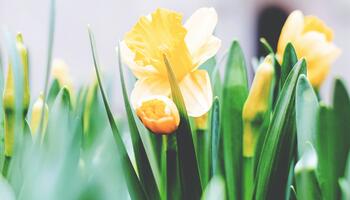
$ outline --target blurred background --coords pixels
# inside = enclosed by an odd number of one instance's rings
[[[233,39],[238,39],[243,49],[250,72],[252,77],[252,57],[261,55],[259,38],[264,36],[275,48],[282,25],[291,10],[299,9],[303,11],[305,15],[315,14],[322,19],[335,31],[335,44],[342,49],[342,55],[334,64],[330,75],[322,87],[321,94],[329,101],[329,94],[333,87],[333,76],[342,76],[350,89],[350,0],[221,0],[82,0],[57,0],[57,8],[56,27],[54,47],[54,58],[61,58],[68,64],[75,86],[87,83],[95,78],[86,25],[90,24],[95,34],[101,63],[104,71],[108,73],[117,84],[119,83],[115,47],[118,41],[123,39],[124,34],[131,29],[141,15],[146,15],[161,6],[184,13],[184,21],[197,9],[201,7],[214,7],[217,11],[219,19],[215,34],[222,40],[222,46],[218,54],[219,59],[224,54]],[[49,0],[0,0],[0,25],[1,29],[0,42],[3,58],[6,58],[5,45],[3,30],[7,29],[13,33],[23,32],[25,42],[30,50],[32,98],[36,98],[43,89],[46,59],[49,4]]]

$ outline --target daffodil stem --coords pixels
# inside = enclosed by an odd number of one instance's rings
[[[11,157],[7,156],[5,156],[5,157],[2,169],[2,175],[5,177],[7,177],[9,167],[11,159]]]

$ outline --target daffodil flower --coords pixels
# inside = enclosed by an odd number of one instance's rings
[[[43,95],[41,94],[38,99],[37,99],[33,105],[32,110],[32,112],[30,124],[31,129],[32,137],[36,137],[35,136],[38,130],[40,123],[42,112],[43,107],[44,109],[44,113],[43,126],[44,128],[43,133],[47,132],[46,131],[47,124],[48,120],[48,112],[49,114],[48,107],[48,106],[45,102],[45,105],[43,105],[44,103],[43,99]],[[42,135],[42,139],[44,136],[45,135]]]
[[[302,12],[297,10],[291,13],[287,19],[282,29],[278,43],[277,54],[280,60],[282,59],[284,50],[288,42],[292,43],[299,59],[303,57],[307,60],[308,76],[311,83],[315,88],[319,88],[329,73],[330,69],[330,66],[339,55],[340,51],[333,43],[333,31],[325,23],[315,16],[304,16]]]
[[[136,115],[140,118],[144,125],[154,133],[159,134],[169,134],[175,131],[178,127],[180,120],[179,113],[176,106],[172,100],[165,96],[148,96],[140,100],[136,108]]]
[[[54,59],[53,61],[52,68],[51,72],[53,77],[58,80],[59,83],[61,87],[66,86],[71,94],[72,94],[73,90],[73,82],[69,72],[69,68],[68,66],[63,60],[59,59]]]
[[[209,77],[207,71],[198,69],[199,66],[216,54],[222,42],[212,34],[214,30],[217,22],[217,12],[212,8],[202,8],[198,10],[182,25],[182,15],[174,11],[160,8],[150,15],[141,17],[134,27],[126,35],[124,39],[121,43],[121,53],[123,62],[127,64],[138,79],[131,94],[131,103],[135,109],[141,99],[148,96],[160,95],[169,97],[171,92],[166,68],[163,57],[165,54],[173,70],[182,93],[188,114],[193,117],[198,117],[207,113],[211,106],[212,102],[212,90]]]

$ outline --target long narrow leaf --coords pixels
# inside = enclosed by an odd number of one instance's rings
[[[125,181],[126,181],[130,196],[134,200],[145,199],[149,199],[146,194],[142,186],[129,157],[127,153],[126,148],[122,140],[120,133],[114,120],[112,112],[111,112],[109,104],[103,88],[102,83],[100,76],[99,69],[99,63],[97,59],[97,55],[94,38],[92,31],[88,28],[89,37],[95,70],[98,81],[101,94],[108,118],[112,131],[116,144],[121,163],[124,171]]]
[[[211,176],[215,175],[217,173],[217,169],[218,165],[219,155],[220,127],[220,109],[219,98],[215,96],[214,100],[211,113],[211,127],[210,125],[211,131],[210,129],[211,139]]]
[[[273,115],[261,153],[258,165],[256,180],[254,188],[253,197],[255,199],[281,199],[285,197],[285,190],[293,155],[295,144],[295,100],[295,90],[298,78],[300,74],[306,74],[306,64],[305,60],[301,60],[294,66],[287,79],[281,92],[276,104],[275,111]],[[278,193],[274,191],[279,191]]]
[[[230,200],[242,199],[242,158],[243,127],[242,116],[242,111],[244,103],[248,95],[248,83],[245,60],[244,59],[243,53],[238,42],[233,40],[228,56],[228,60],[226,66],[225,76],[223,88],[222,118],[222,136],[223,146],[225,175],[228,198]]]
[[[122,90],[124,102],[124,104],[126,111],[128,120],[129,128],[132,140],[133,148],[136,161],[136,165],[139,173],[140,180],[150,198],[155,200],[160,199],[160,194],[157,185],[155,177],[152,171],[150,163],[140,136],[140,134],[136,124],[132,109],[129,101],[125,83],[123,71],[121,63],[120,55],[120,51],[118,51],[118,57],[119,71]]]
[[[202,191],[200,178],[196,155],[193,141],[191,128],[183,98],[172,68],[166,57],[164,55],[164,61],[167,69],[169,81],[171,87],[171,91],[174,102],[178,109],[180,114],[180,124],[175,134],[177,139],[178,156],[180,169],[181,185],[184,199],[199,199],[201,195]]]

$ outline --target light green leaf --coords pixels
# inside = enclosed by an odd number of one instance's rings
[[[118,151],[118,155],[120,159],[125,180],[127,184],[128,190],[130,195],[133,200],[145,199],[149,199],[146,194],[142,185],[139,180],[134,168],[128,155],[126,149],[119,131],[117,127],[106,96],[103,88],[102,83],[100,76],[99,69],[99,63],[97,59],[97,54],[95,46],[95,42],[94,37],[92,31],[88,28],[90,42],[96,74],[98,81],[101,94],[111,128]]]
[[[222,128],[222,135],[224,159],[225,177],[228,195],[228,199],[231,200],[241,199],[242,181],[242,136],[243,132],[242,121],[242,111],[244,103],[248,95],[248,83],[245,60],[240,46],[237,41],[233,41],[228,56],[228,60],[226,65],[224,82],[223,87],[222,118],[221,116]]]
[[[297,83],[296,94],[296,119],[297,133],[298,149],[298,153],[299,157],[304,154],[307,141],[309,142],[314,146],[316,146],[316,134],[317,114],[319,105],[316,94],[314,90],[305,75],[301,75]]]

